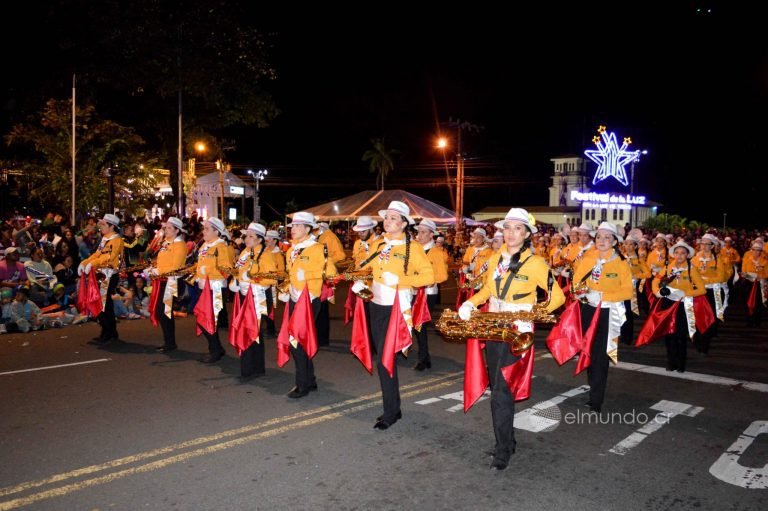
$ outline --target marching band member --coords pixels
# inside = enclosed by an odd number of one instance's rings
[[[728,263],[731,267],[734,275],[735,275],[739,264],[741,261],[741,256],[738,251],[733,245],[733,241],[731,237],[727,236],[724,239],[724,246],[722,247],[720,252],[723,257],[727,259]],[[729,287],[731,286],[732,282],[729,278]]]
[[[491,249],[494,254],[498,252],[504,244],[504,240],[503,231],[496,231],[492,239],[491,245]]]
[[[488,260],[494,254],[487,242],[488,241],[485,230],[479,227],[474,230],[470,236],[470,244],[465,253],[462,261],[463,263],[462,271],[471,281],[476,282],[474,290],[479,289],[482,285],[482,280],[481,276],[484,275],[488,268]]]
[[[638,295],[638,288],[642,290],[647,279],[651,278],[651,272],[644,260],[639,256],[637,251],[640,240],[642,239],[638,233],[631,231],[624,241],[624,255],[632,273],[632,295],[631,299],[624,302],[626,313],[626,320],[621,329],[621,334],[620,338],[623,343],[631,345],[634,337],[634,316],[640,314],[638,301],[639,302],[642,291]]]
[[[715,320],[706,299],[700,300],[706,293],[706,288],[697,268],[691,264],[690,258],[694,256],[694,249],[681,239],[670,248],[672,259],[656,275],[652,282],[653,294],[661,300],[654,306],[638,336],[635,346],[642,346],[663,335],[667,350],[667,371],[685,372],[687,353],[687,345],[697,330],[704,331]]]
[[[577,374],[587,367],[590,390],[589,400],[586,404],[593,411],[600,413],[604,398],[607,383],[609,360],[617,361],[618,353],[617,341],[620,335],[621,328],[626,320],[626,311],[624,303],[632,298],[632,274],[629,266],[616,245],[623,240],[614,224],[602,222],[594,233],[595,239],[595,250],[588,252],[576,263],[572,282],[579,302],[573,304],[579,308],[581,331],[575,334],[583,339],[576,344],[581,353],[576,368]],[[557,342],[563,339],[561,329],[567,324],[563,317],[570,311],[565,311],[559,323],[552,331],[547,342],[558,362],[562,364],[570,357],[561,357]]]
[[[274,272],[278,269],[273,255],[264,242],[267,232],[263,225],[256,223],[250,223],[244,232],[245,247],[235,261],[236,277],[230,284],[230,290],[240,293],[242,299],[237,317],[233,315],[230,341],[238,350],[240,356],[241,382],[260,376],[265,375],[265,352],[263,338],[267,328],[266,320],[268,312],[267,292],[277,281],[273,279],[255,277],[259,273]],[[245,301],[252,300],[253,307]]]
[[[747,303],[747,326],[760,327],[762,318],[763,311],[768,303],[768,256],[763,252],[764,244],[759,238],[752,242],[750,251],[746,252],[743,257],[741,266],[743,277],[750,282]]]
[[[331,277],[336,275],[336,269],[329,256],[325,254],[324,245],[317,242],[311,231],[317,226],[314,215],[309,212],[296,212],[288,226],[291,230],[292,247],[286,262],[290,285],[288,293],[281,294],[279,298],[288,305],[278,337],[278,364],[282,366],[288,361],[285,350],[289,349],[295,363],[296,372],[295,385],[287,395],[294,399],[306,396],[310,391],[317,390],[317,386],[312,359],[317,351],[318,342],[316,328],[320,307],[324,276]],[[302,335],[297,331],[302,329]],[[313,324],[307,326],[308,321]]]
[[[203,223],[203,243],[198,252],[195,276],[196,281],[201,293],[194,310],[197,326],[197,334],[203,333],[208,343],[208,354],[201,358],[200,362],[210,364],[218,361],[224,356],[225,352],[218,335],[219,315],[221,311],[226,314],[222,291],[227,286],[227,276],[221,273],[220,268],[230,268],[233,264],[226,241],[230,236],[223,222],[215,217],[210,217]]]
[[[285,255],[279,246],[280,236],[278,230],[267,230],[266,233],[265,243],[268,251],[271,253],[276,266],[276,271],[283,273],[286,271]],[[277,288],[273,285],[265,290],[267,300],[268,314],[265,319],[267,326],[267,335],[272,336],[276,335],[275,323],[273,317],[277,299]]]
[[[173,297],[178,297],[178,277],[164,277],[163,275],[179,270],[185,265],[187,254],[187,246],[183,236],[184,231],[182,221],[175,217],[170,217],[163,227],[164,239],[157,255],[157,265],[150,270],[150,276],[154,278],[150,300],[150,317],[152,322],[156,327],[159,322],[163,335],[163,345],[154,350],[161,353],[166,353],[177,349],[175,334],[175,322],[173,314]]]
[[[653,248],[647,255],[646,263],[651,270],[653,276],[656,276],[669,262],[669,254],[667,248],[667,239],[664,234],[658,233],[653,241]]]
[[[705,355],[708,353],[711,340],[717,336],[718,326],[718,321],[723,322],[726,304],[725,300],[730,268],[728,261],[718,256],[715,252],[715,246],[721,242],[711,234],[707,233],[701,239],[699,245],[699,252],[695,254],[691,261],[698,271],[705,285],[707,300],[715,313],[716,319],[713,323],[705,332],[695,334],[694,342],[698,351]]]
[[[497,228],[503,229],[504,245],[491,259],[489,264],[493,268],[484,279],[482,288],[459,308],[459,317],[464,321],[470,320],[472,312],[482,303],[489,301],[489,312],[509,312],[530,311],[536,302],[537,288],[545,289],[549,292],[547,311],[552,312],[565,302],[563,292],[551,276],[545,258],[531,254],[530,236],[538,231],[529,218],[528,212],[520,208],[511,208],[504,219],[496,224]],[[491,389],[491,411],[496,442],[491,467],[500,470],[505,469],[516,446],[513,426],[515,401],[528,398],[532,369],[533,347],[521,356],[514,355],[509,344],[489,339],[485,343],[487,379],[484,375],[481,384],[471,392],[467,392],[467,382],[476,380],[478,375],[468,374],[474,369],[469,360],[482,360],[481,344],[472,338],[467,345],[467,364],[465,376],[465,412],[470,408],[489,384]],[[533,332],[533,322],[515,321],[515,326],[519,333]],[[518,379],[512,376],[515,371],[517,367]],[[524,364],[528,369],[520,369]]]
[[[435,223],[428,219],[422,219],[417,228],[416,241],[420,244],[432,266],[434,278],[433,284],[425,287],[426,300],[428,311],[433,311],[439,302],[439,293],[438,284],[446,281],[448,277],[448,270],[443,252],[435,246],[434,237],[438,232]],[[431,358],[429,352],[427,333],[427,323],[423,323],[417,330],[416,335],[418,346],[418,362],[413,369],[420,371],[431,367]]]
[[[434,281],[432,266],[421,246],[411,240],[407,227],[415,223],[410,214],[410,208],[403,202],[391,201],[387,209],[378,212],[383,219],[383,235],[374,258],[369,264],[372,268],[373,278],[372,287],[373,297],[369,306],[371,336],[377,353],[376,362],[382,392],[384,413],[377,418],[374,429],[386,430],[402,417],[396,358],[399,352],[405,352],[411,345],[412,312],[411,303],[412,288],[432,285]],[[363,283],[357,283],[358,290]]]
[[[318,243],[326,246],[328,258],[334,265],[339,262],[345,259],[345,253],[341,242],[334,232],[330,230],[328,223],[324,222],[317,223],[316,239]],[[317,320],[317,331],[318,345],[327,347],[330,343],[329,299],[334,297],[321,297],[320,310]]]
[[[369,216],[360,216],[352,228],[352,230],[358,233],[358,238],[354,243],[352,253],[352,258],[355,262],[355,268],[358,268],[360,264],[368,258],[377,239],[373,230],[378,223]]]
[[[102,238],[96,251],[81,262],[78,268],[78,275],[89,275],[91,271],[96,270],[103,274],[105,278],[101,282],[99,289],[101,297],[102,311],[98,316],[98,320],[101,326],[101,333],[90,342],[91,344],[104,345],[113,341],[119,341],[112,297],[115,292],[119,279],[119,268],[122,262],[123,250],[123,241],[119,233],[120,220],[116,215],[107,213],[98,223]]]

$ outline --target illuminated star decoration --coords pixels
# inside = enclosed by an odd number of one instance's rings
[[[621,147],[618,146],[615,134],[607,131],[603,125],[598,130],[600,137],[596,136],[592,139],[598,149],[594,150],[585,150],[585,155],[599,166],[591,184],[594,185],[612,176],[625,186],[629,184],[626,171],[625,166],[639,157],[639,151],[626,151],[627,148],[632,142],[629,137],[625,138]]]

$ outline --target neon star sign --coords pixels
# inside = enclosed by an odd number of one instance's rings
[[[585,150],[585,155],[599,166],[591,184],[594,185],[610,177],[613,177],[625,186],[629,185],[625,166],[635,160],[639,157],[640,151],[627,151],[627,147],[632,143],[631,138],[628,137],[624,138],[622,145],[618,145],[616,137],[614,133],[608,132],[605,126],[601,126],[597,129],[600,136],[595,136],[592,140],[598,148],[594,149]]]

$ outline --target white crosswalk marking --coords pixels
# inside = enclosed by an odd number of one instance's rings
[[[589,391],[589,386],[584,385],[570,390],[547,400],[539,402],[532,406],[515,414],[514,423],[515,429],[537,432],[554,429],[561,422],[561,417],[557,405],[569,398],[585,393]]]
[[[694,417],[704,409],[684,403],[662,400],[649,408],[660,411],[655,418],[647,423],[610,449],[609,452],[619,455],[624,455],[643,441],[651,434],[657,431],[667,424],[674,417],[678,415],[682,415],[690,417]]]

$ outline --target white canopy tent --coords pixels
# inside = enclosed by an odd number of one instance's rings
[[[219,172],[214,172],[203,176],[199,177],[191,193],[192,202],[191,207],[196,210],[204,219],[214,215],[223,220],[226,218],[226,212],[219,212],[221,192],[221,177]],[[230,172],[223,173],[224,193],[224,198],[249,198],[254,196],[254,188],[235,175]]]

